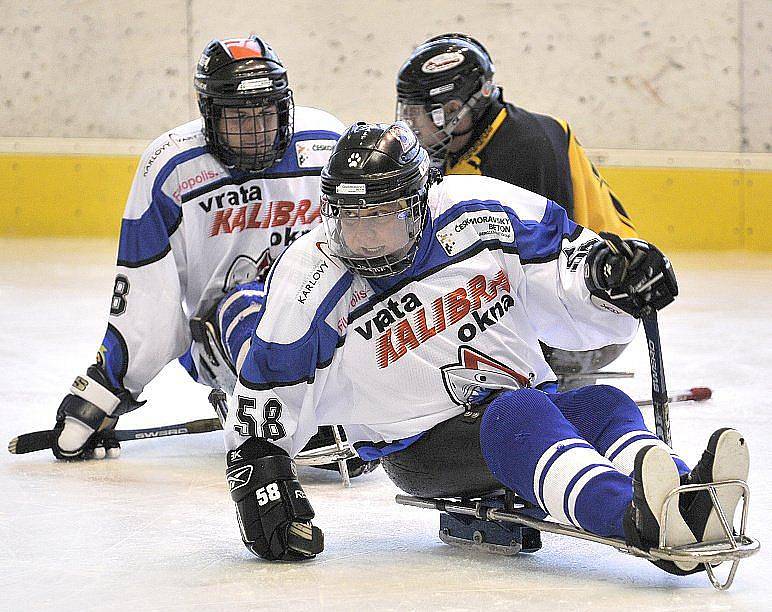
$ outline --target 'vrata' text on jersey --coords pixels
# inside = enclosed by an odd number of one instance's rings
[[[303,234],[319,219],[320,214],[318,202],[315,206],[310,199],[303,199],[296,203],[289,200],[263,201],[260,185],[242,185],[237,188],[232,188],[210,195],[196,203],[205,213],[214,213],[208,236],[213,237],[224,233],[228,234],[249,229],[265,229],[272,227],[284,226],[288,228],[298,224],[306,226],[305,231],[294,232],[283,241],[286,246]],[[281,244],[283,240],[279,240],[274,246]]]
[[[491,280],[480,274],[470,279],[465,287],[459,287],[433,300],[429,308],[431,315],[427,318],[427,308],[415,293],[407,293],[397,301],[393,298],[389,299],[385,306],[363,323],[355,326],[354,330],[368,342],[378,333],[375,348],[376,361],[379,368],[385,368],[433,337],[459,322],[471,314],[474,322],[463,323],[456,332],[460,341],[467,342],[496,323],[515,303],[511,295],[511,285],[506,273],[501,269]],[[492,305],[480,312],[484,304]]]

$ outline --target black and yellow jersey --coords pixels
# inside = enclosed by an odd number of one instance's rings
[[[566,121],[530,112],[505,102],[499,90],[499,99],[493,101],[477,123],[471,137],[471,146],[447,160],[445,174],[476,174],[493,177],[524,188],[549,198],[566,209],[571,219],[595,232],[608,231],[625,238],[638,237],[634,225],[617,197],[589,159]]]

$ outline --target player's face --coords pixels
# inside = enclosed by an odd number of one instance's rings
[[[342,238],[352,255],[371,258],[386,256],[396,252],[404,247],[406,242],[406,235],[404,218],[408,215],[407,204],[404,198],[372,210],[365,209],[349,211],[343,210],[340,217],[340,230]]]
[[[264,107],[227,107],[222,109],[222,114],[218,122],[218,130],[229,147],[247,154],[253,154],[272,146],[277,134],[279,121],[276,106],[272,105]]]

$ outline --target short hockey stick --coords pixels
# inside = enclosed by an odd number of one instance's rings
[[[659,330],[656,311],[652,310],[642,318],[648,348],[652,383],[652,400],[655,422],[656,435],[669,446],[671,446],[671,437],[669,413],[669,399],[667,392]]]
[[[176,435],[206,433],[223,429],[218,418],[214,418],[196,420],[177,424],[142,429],[124,430],[115,430],[111,432],[110,437],[120,442],[132,440],[137,440],[172,436]],[[9,452],[13,454],[23,454],[52,448],[53,443],[57,434],[54,430],[45,430],[18,435],[10,441],[8,447]]]

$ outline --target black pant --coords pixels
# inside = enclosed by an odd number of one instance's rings
[[[423,435],[419,440],[403,450],[388,455],[382,459],[383,468],[395,485],[409,494],[422,497],[476,497],[505,488],[490,472],[480,450],[480,425],[486,405],[474,408],[478,412],[459,415],[437,425]]]

